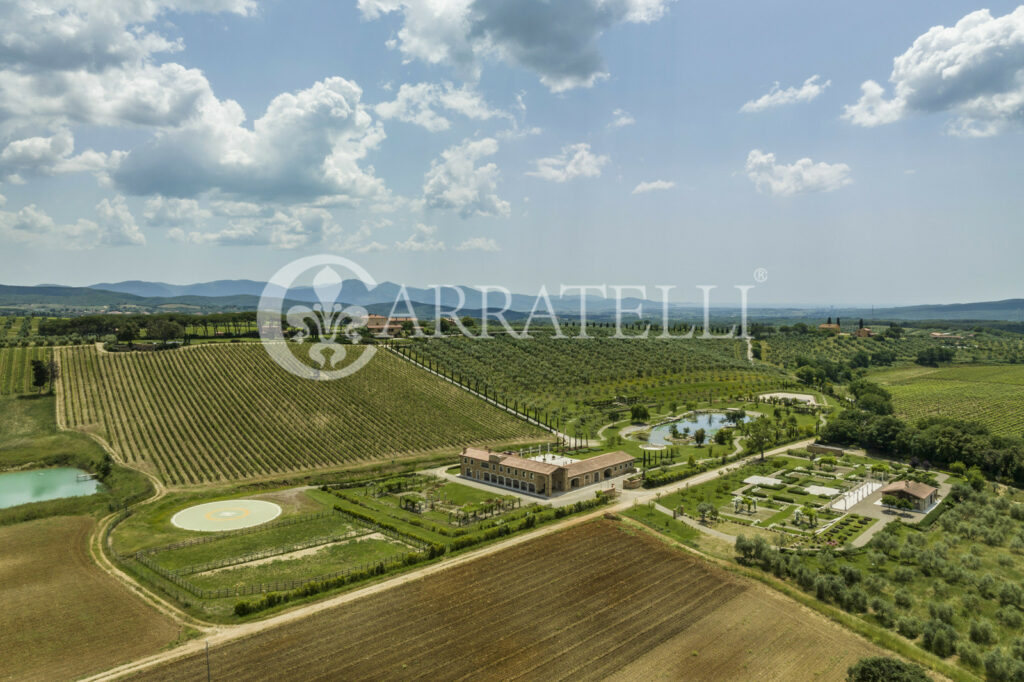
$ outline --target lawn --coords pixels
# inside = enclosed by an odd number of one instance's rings
[[[624,512],[622,514],[662,533],[684,544],[693,545],[696,538],[700,535],[700,531],[659,511],[648,505],[634,505]]]

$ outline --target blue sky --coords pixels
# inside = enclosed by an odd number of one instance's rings
[[[678,300],[698,300],[697,284],[750,284],[756,267],[770,274],[752,293],[752,303],[892,304],[1022,297],[1020,274],[1024,103],[1024,8],[1011,3],[916,2],[856,4],[777,2],[684,3],[665,0],[362,0],[358,2],[46,0],[42,14],[15,0],[0,12],[0,282],[81,284],[128,279],[188,282],[235,278],[265,279],[293,258],[323,252],[342,254],[364,265],[376,278],[420,286],[436,283],[497,284],[532,293],[543,283],[675,284]]]

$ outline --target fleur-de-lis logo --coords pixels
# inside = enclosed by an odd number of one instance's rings
[[[260,326],[260,336],[266,350],[279,365],[295,375],[317,380],[330,380],[349,375],[363,367],[375,355],[376,348],[371,345],[364,347],[356,360],[341,366],[348,354],[343,340],[357,344],[361,339],[357,330],[368,323],[368,314],[365,308],[356,305],[344,306],[340,301],[344,280],[333,266],[340,266],[352,273],[370,290],[377,284],[366,271],[351,261],[337,256],[322,255],[299,259],[282,268],[267,284],[260,301],[257,319]],[[319,267],[313,279],[313,288],[317,302],[311,305],[295,305],[289,308],[282,321],[282,306],[288,290],[297,278]],[[285,325],[297,329],[289,341],[304,344],[311,342],[308,353],[312,366],[299,360],[288,348],[282,332]]]
[[[313,279],[313,288],[318,300],[312,307],[297,305],[290,308],[286,316],[289,325],[300,330],[291,338],[293,342],[304,343],[309,336],[316,341],[310,349],[308,355],[321,369],[333,369],[341,363],[347,355],[344,345],[338,342],[338,337],[343,336],[351,341],[359,341],[359,335],[356,329],[365,326],[368,320],[367,310],[361,306],[344,306],[338,301],[344,281],[332,267],[324,266]]]

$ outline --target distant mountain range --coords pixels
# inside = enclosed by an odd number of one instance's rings
[[[70,287],[54,285],[26,286],[0,286],[0,306],[9,308],[102,309],[205,312],[255,310],[267,284],[252,280],[219,280],[211,282],[182,285],[142,281],[129,281],[96,284],[88,287]],[[935,320],[1024,321],[1024,298],[998,301],[937,305],[921,305],[872,309],[866,308],[750,307],[750,320],[779,321],[813,321],[830,316],[849,319],[922,321]],[[388,314],[402,287],[392,282],[384,282],[370,290],[358,279],[343,281],[339,300],[348,305],[362,305],[372,312]],[[463,287],[464,301],[454,289],[441,289],[441,305],[446,311],[458,305],[465,314],[478,316],[484,305],[484,291],[471,287]],[[406,292],[418,316],[433,316],[436,292],[431,288],[406,287]],[[587,296],[587,315],[593,319],[609,319],[614,313],[616,304],[613,298]],[[275,301],[315,303],[318,299],[313,288],[306,286],[276,292]],[[552,306],[559,315],[575,316],[579,315],[580,301],[578,295],[551,296]],[[535,305],[536,295],[512,294],[509,319],[525,317]],[[662,305],[660,301],[625,298],[621,304],[624,311],[642,305],[648,317],[661,317]],[[675,319],[701,320],[703,313],[701,307],[691,304],[670,304],[669,313]],[[713,306],[713,315],[717,321],[736,321],[740,317],[736,305]],[[489,310],[497,311],[506,304],[502,294],[492,292],[487,298]],[[405,314],[405,306],[400,303],[395,314]]]
[[[143,297],[159,297],[178,298],[186,296],[217,297],[251,296],[257,299],[263,294],[266,283],[252,280],[222,280],[214,282],[180,285],[139,281],[92,284],[89,289],[115,292]],[[383,281],[371,290],[359,279],[349,279],[342,282],[340,298],[345,304],[391,308],[401,293],[401,285]],[[503,293],[492,292],[488,294],[474,287],[460,286],[464,299],[460,301],[458,290],[450,288],[441,289],[440,303],[444,309],[458,308],[467,311],[484,309],[485,297],[488,309],[499,310],[506,305]],[[432,307],[436,305],[437,291],[432,288],[405,287],[410,302]],[[552,306],[557,313],[578,313],[580,305],[579,294],[562,297],[551,295]],[[319,300],[313,287],[293,287],[286,292],[275,292],[278,297],[285,295],[290,300],[313,303]],[[615,300],[590,295],[586,299],[588,312],[597,314],[615,312]],[[535,304],[536,295],[512,294],[509,309],[516,312],[529,313]],[[661,312],[661,303],[637,298],[623,298],[622,308],[627,309],[642,305],[648,310]],[[669,310],[683,311],[687,307],[674,305]],[[403,303],[399,303],[398,314],[404,311]]]

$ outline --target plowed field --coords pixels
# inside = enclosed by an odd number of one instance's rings
[[[847,665],[877,649],[789,600],[684,553],[638,531],[604,520],[553,534],[313,616],[211,649],[210,660],[212,679],[253,680],[274,677],[359,680],[460,679],[603,679],[617,675],[627,679],[843,679]],[[143,672],[140,677],[147,680],[202,680],[207,675],[205,658],[201,653]]]

